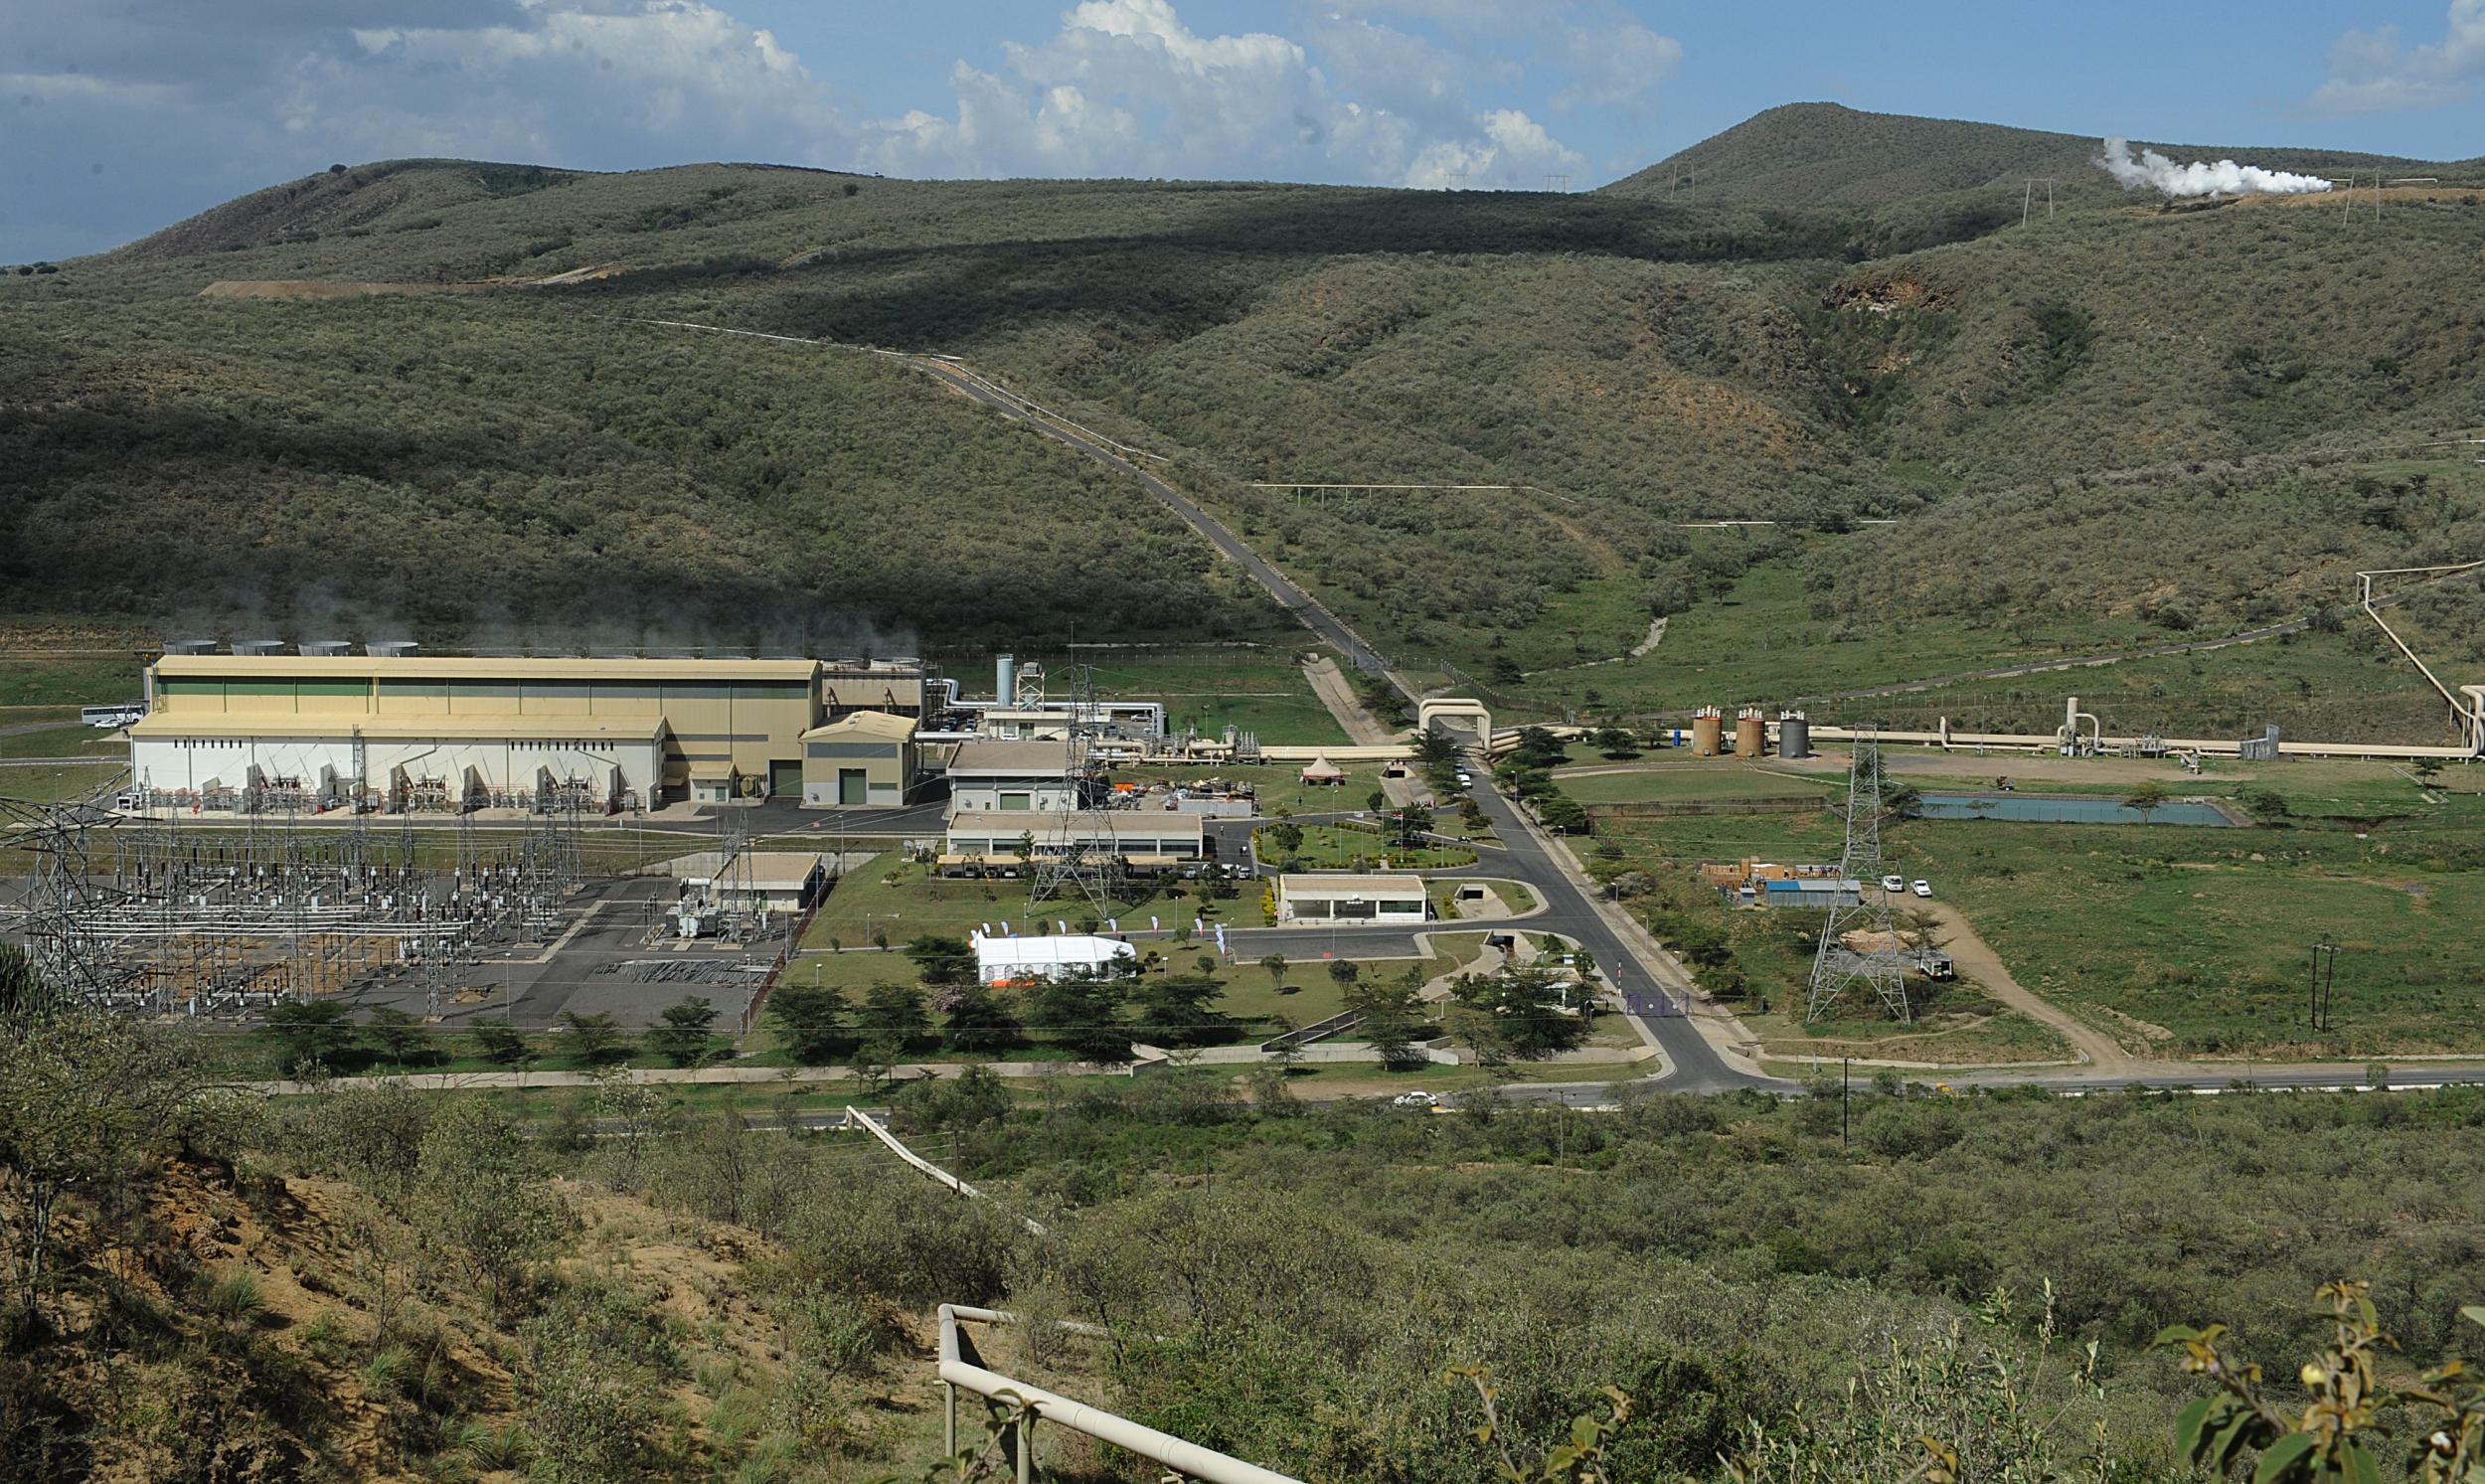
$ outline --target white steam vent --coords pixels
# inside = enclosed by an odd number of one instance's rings
[[[2135,161],[2126,139],[2109,137],[2093,163],[2113,176],[2126,190],[2148,187],[2174,199],[2212,195],[2300,194],[2330,191],[2334,185],[2329,179],[2239,164],[2232,160],[2178,164],[2153,150],[2143,150]]]

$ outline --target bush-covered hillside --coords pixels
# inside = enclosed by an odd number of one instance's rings
[[[784,345],[705,346],[612,325],[644,314],[955,355],[1091,425],[1174,458],[1173,475],[1409,665],[1520,710],[1559,711],[1596,687],[1646,710],[1681,704],[1638,686],[1538,679],[1644,643],[1650,620],[1707,606],[1796,539],[1709,542],[1683,521],[1766,518],[1817,534],[1892,519],[1828,576],[1827,609],[1867,622],[1905,600],[1963,610],[1998,590],[2054,604],[2061,653],[2125,639],[2127,610],[2173,611],[2199,631],[2340,597],[2339,569],[2379,551],[2456,549],[2469,538],[2433,496],[2322,528],[2332,466],[2371,466],[2389,505],[2428,440],[2485,426],[2485,311],[2440,287],[2473,278],[2485,194],[2448,186],[2348,221],[2322,196],[2166,213],[2086,170],[2054,217],[2020,228],[2016,175],[2088,140],[1807,106],[1772,111],[1707,144],[1786,187],[1568,196],[1131,182],[916,183],[724,164],[601,176],[421,160],[351,168],[273,189],[119,252],[0,283],[0,333],[59,386],[15,393],[10,476],[39,495],[22,528],[79,561],[31,589],[49,607],[159,604],[148,533],[206,531],[280,497],[321,520],[351,463],[300,448],[188,466],[178,499],[162,490],[154,411],[217,430],[242,366],[260,420],[354,422],[357,442],[421,457],[440,407],[461,426],[525,407],[524,462],[567,465],[573,494],[478,498],[468,473],[366,522],[388,554],[355,556],[390,594],[423,562],[452,608],[533,622],[587,606],[617,545],[648,553],[643,525],[690,532],[678,553],[625,559],[621,579],[681,583],[706,612],[857,610],[939,641],[1213,633],[1238,621],[1220,598],[1191,596],[1192,551],[1137,493],[894,379]],[[441,289],[400,298],[190,300],[219,279]],[[77,356],[185,367],[90,417]],[[334,355],[348,341],[369,366],[455,361],[470,385],[399,400]],[[278,520],[273,560],[228,540],[207,559],[291,574],[359,544],[321,531],[307,559]],[[1447,483],[1508,489],[1310,497],[1251,489],[1263,482]],[[1843,197],[1816,184],[1862,142],[1897,165]],[[1851,686],[1827,654],[1784,694]],[[616,378],[645,409],[619,433],[605,407]],[[479,564],[461,543],[480,530],[522,558]],[[2236,150],[2272,164],[2318,169],[2345,156]],[[180,579],[181,597],[233,601],[223,581]],[[957,493],[999,483],[1024,492],[1018,507]],[[1912,679],[1971,667],[1928,655]],[[1092,564],[1095,577],[1056,581],[1061,562]],[[609,489],[629,511],[580,518]]]
[[[1339,1483],[1499,1477],[1463,1368],[1487,1372],[1512,1456],[1533,1458],[1619,1389],[1632,1412],[1603,1442],[1614,1480],[1903,1477],[1929,1436],[1970,1460],[1959,1478],[2182,1479],[2172,1420],[2207,1386],[2149,1344],[2165,1324],[2220,1321],[2298,1408],[2297,1367],[2331,1337],[2312,1290],[2344,1273],[2367,1281],[2379,1324],[2419,1364],[2476,1347],[2462,1320],[2485,1244],[2473,1200],[2484,1102],[2473,1087],[2416,1094],[1957,1098],[1890,1082],[1792,1100],[1650,1098],[1613,1113],[1480,1108],[1440,1118],[1365,1102],[1313,1109],[1272,1088],[1246,1107],[1216,1072],[1073,1081],[1022,1107],[990,1075],[912,1084],[896,1098],[896,1127],[972,1176],[991,1199],[957,1200],[862,1137],[783,1132],[764,1104],[696,1112],[627,1082],[544,1092],[564,1113],[524,1124],[490,1097],[344,1083],[276,1107],[180,1099],[204,1081],[193,1041],[169,1030],[15,1001],[0,1022],[0,1209],[12,1237],[0,1289],[0,1443],[16,1480],[288,1478],[827,1481],[929,1476],[941,1446],[928,1341],[938,1303],[992,1304],[1103,1325],[1102,1343],[988,1333],[988,1364],[1296,1476]],[[1046,1467],[1096,1480],[1154,1477],[1050,1433]],[[2379,1440],[2387,1468],[2411,1444],[2405,1430]]]
[[[1138,612],[1175,637],[1264,630],[1275,614],[1258,592],[1212,572],[1213,558],[1173,516],[1068,450],[1003,424],[895,365],[854,354],[655,330],[531,301],[368,299],[306,303],[200,300],[78,306],[76,325],[0,310],[0,583],[20,605],[66,613],[140,614],[204,633],[254,627],[301,637],[410,634],[442,643],[753,644],[777,652],[1059,641],[1094,635],[1100,613]]]
[[[2058,206],[2070,191],[2083,201],[2119,192],[2092,164],[2102,141],[2093,137],[1967,121],[1863,111],[1828,102],[1804,102],[1776,106],[1604,188],[1613,194],[1749,202],[1880,204],[1995,186],[2008,187],[2010,220],[2016,222],[2024,183],[2036,178],[2041,208],[2046,178],[2054,179]],[[2134,140],[2133,149],[2154,148],[2180,161],[2240,157],[2272,169],[2328,175],[2382,168],[2401,175],[2434,162],[2327,150],[2163,144]]]

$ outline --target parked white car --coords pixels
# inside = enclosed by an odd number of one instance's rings
[[[1929,899],[1933,894],[1927,880],[1918,879],[1912,882],[1910,889],[1915,897]]]
[[[1904,892],[1907,888],[1905,879],[1898,875],[1893,874],[1884,876],[1881,883],[1882,888],[1886,893],[1895,894]]]
[[[1435,1093],[1425,1090],[1412,1090],[1400,1094],[1393,1099],[1393,1105],[1402,1108],[1417,1108],[1428,1109],[1438,1106],[1439,1100]]]

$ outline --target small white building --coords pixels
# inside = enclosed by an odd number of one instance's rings
[[[1428,901],[1422,878],[1409,874],[1305,873],[1280,875],[1274,893],[1277,919],[1281,922],[1346,922],[1420,923],[1426,919]]]
[[[730,908],[762,908],[774,912],[797,912],[815,904],[830,884],[824,857],[815,853],[746,851],[730,862],[718,851],[695,853],[666,861],[661,869],[678,881],[684,891],[704,893]]]
[[[1041,980],[1057,980],[1073,972],[1099,972],[1135,962],[1135,948],[1119,938],[1089,934],[1063,934],[1043,937],[977,936],[974,940],[977,956],[979,981],[987,985],[1029,984]]]

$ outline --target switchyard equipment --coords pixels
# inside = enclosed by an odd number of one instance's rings
[[[580,881],[579,815],[574,811],[535,816],[518,829],[492,831],[489,842],[466,820],[450,843],[406,821],[391,829],[363,815],[332,824],[304,823],[297,814],[242,816],[232,829],[114,819],[86,807],[0,800],[0,813],[36,857],[23,919],[35,967],[49,981],[92,1003],[143,1013],[222,1016],[339,992],[358,982],[412,975],[434,1014],[458,967],[475,961],[487,946],[549,939]]]
[[[1806,1021],[1817,1021],[1849,993],[1862,988],[1878,997],[1898,1021],[1912,1021],[1904,983],[1907,959],[1887,946],[1849,947],[1850,940],[1886,946],[1898,941],[1885,892],[1869,894],[1858,904],[1829,906],[1810,978]],[[1882,801],[1882,765],[1876,732],[1869,725],[1855,734],[1846,808],[1846,837],[1839,875],[1855,882],[1875,882],[1884,876],[1880,844]]]

